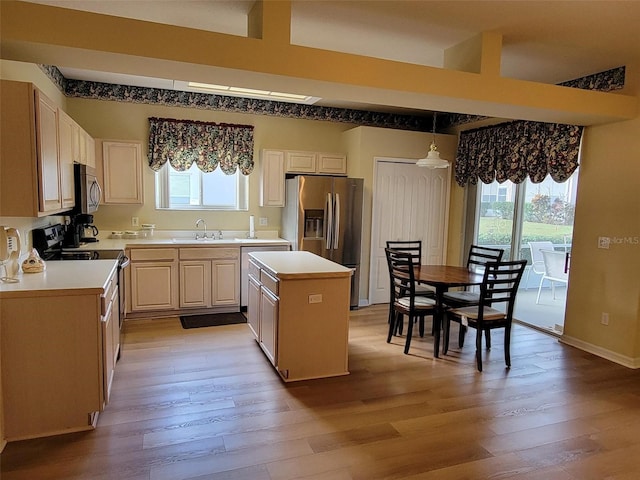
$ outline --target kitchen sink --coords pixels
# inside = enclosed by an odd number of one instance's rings
[[[172,243],[189,244],[210,244],[229,243],[235,241],[232,239],[217,239],[205,238],[207,239],[200,238],[196,240],[195,238],[172,238]]]

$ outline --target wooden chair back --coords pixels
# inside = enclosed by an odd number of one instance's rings
[[[484,307],[491,307],[495,308],[496,304],[506,303],[505,320],[510,323],[512,319],[517,291],[527,262],[526,260],[516,260],[518,261],[490,262],[486,264],[482,283],[480,287],[480,305],[478,311],[478,324],[482,325]]]
[[[489,262],[501,262],[505,250],[496,248],[480,246],[478,245],[471,245],[468,256],[467,263],[467,268],[472,271],[479,273],[485,272],[485,265]]]

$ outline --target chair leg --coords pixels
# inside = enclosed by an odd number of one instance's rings
[[[459,348],[462,348],[464,345],[465,336],[467,331],[467,327],[461,324],[460,325],[459,336],[458,341],[459,339]]]
[[[419,319],[419,334],[421,338],[424,337],[424,316],[420,316]]]
[[[394,314],[390,316],[389,321],[389,328],[388,332],[387,343],[390,343],[393,335],[395,334],[396,324],[398,317],[394,310]]]
[[[486,346],[487,350],[490,350],[491,348],[491,334],[490,330],[486,330],[485,333],[486,342]]]
[[[443,317],[443,323],[444,321],[443,330],[443,337],[444,335],[443,344],[443,354],[446,355],[448,351],[449,345],[450,324],[450,320],[447,313],[445,313]]]
[[[511,326],[512,325],[506,325],[505,330],[504,337],[504,341],[505,361],[506,365],[509,369],[511,367],[510,348]]]
[[[413,327],[414,321],[413,317],[408,319],[408,324],[406,337],[406,341],[404,351],[405,354],[408,354],[410,346]]]
[[[479,328],[476,333],[476,357],[477,367],[478,371],[482,372],[482,352],[481,348],[482,340],[482,332]]]
[[[539,304],[539,300],[544,279],[544,276],[543,276],[540,281],[540,282],[539,286],[536,300],[536,304]]]

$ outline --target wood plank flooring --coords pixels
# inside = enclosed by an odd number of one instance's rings
[[[413,338],[410,355],[402,354],[404,337],[396,337],[390,345],[386,343],[387,305],[378,305],[351,312],[349,376],[284,385],[254,341],[246,324],[182,330],[178,318],[127,321],[122,359],[117,366],[112,398],[94,431],[7,444],[0,460],[2,480],[93,479],[143,480],[344,480],[411,479],[626,480],[640,478],[640,371],[631,370],[559,343],[555,338],[519,325],[514,326],[511,370],[505,369],[501,333],[494,331],[492,351],[485,353],[484,373],[475,371],[473,330],[463,350],[457,348],[457,326],[453,328],[450,354],[440,359],[432,359],[432,336]]]

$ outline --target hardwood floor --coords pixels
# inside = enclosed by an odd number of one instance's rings
[[[440,359],[432,359],[432,336],[413,337],[410,355],[402,354],[404,337],[395,337],[391,345],[386,343],[386,304],[351,312],[349,376],[284,385],[254,341],[246,324],[183,330],[178,319],[127,321],[123,355],[117,366],[112,398],[94,431],[7,444],[1,458],[1,479],[257,480],[488,479],[551,480],[590,479],[627,480],[639,478],[640,465],[640,373],[558,343],[557,339],[519,325],[514,326],[511,370],[504,367],[501,331],[494,331],[492,351],[485,353],[484,373],[475,371],[473,333],[462,351],[457,348],[457,328],[453,328],[450,354]]]

